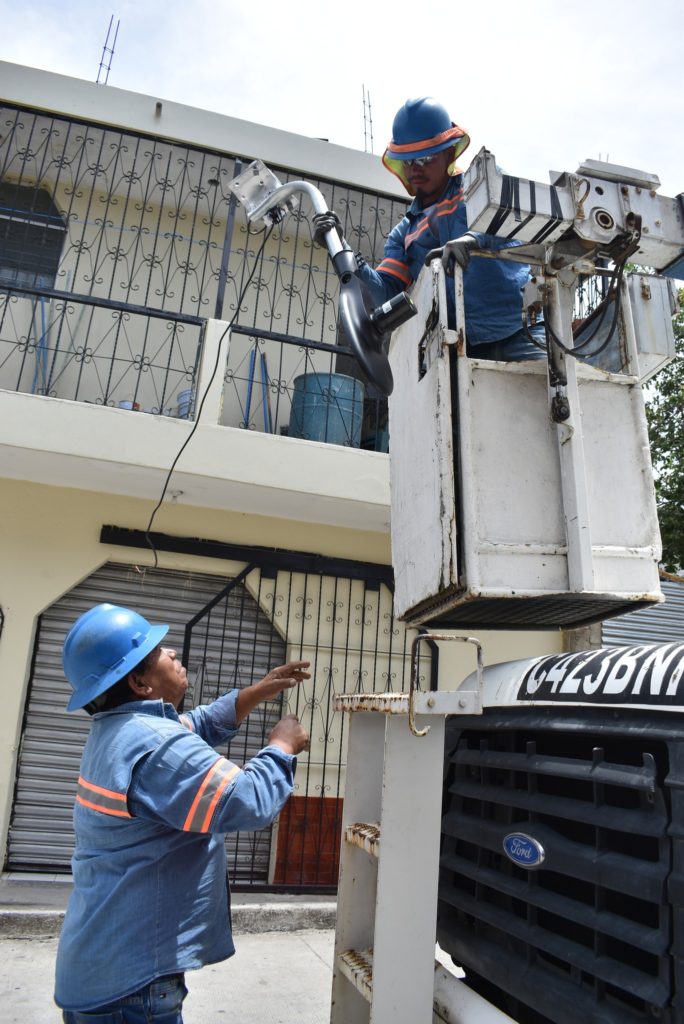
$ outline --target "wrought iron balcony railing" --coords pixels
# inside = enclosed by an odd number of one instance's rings
[[[330,409],[316,415],[320,439],[386,450],[385,408],[371,389],[362,387],[354,362],[341,347],[336,313],[337,279],[324,251],[313,246],[309,221],[300,211],[272,234],[263,252],[226,186],[242,166],[239,157],[24,109],[0,106],[0,388],[106,405],[120,405],[156,414],[192,417],[204,326],[209,319],[235,321],[225,369],[224,425],[309,437],[298,408],[311,405],[309,389],[315,386]],[[335,182],[313,181],[341,217],[347,239],[370,260],[379,260],[387,233],[406,208],[404,202]],[[353,431],[348,430],[337,387],[350,388]],[[301,173],[275,168],[282,181],[303,177]],[[335,416],[345,421],[337,432],[329,427]]]

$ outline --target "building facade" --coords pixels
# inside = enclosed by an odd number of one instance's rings
[[[344,720],[331,709],[332,693],[407,688],[408,652],[413,634],[393,617],[386,407],[356,369],[337,324],[337,280],[325,252],[313,245],[307,200],[269,235],[248,224],[226,186],[253,158],[261,158],[283,181],[304,179],[315,184],[342,219],[346,238],[370,261],[379,259],[386,236],[407,205],[377,157],[209,112],[0,62],[0,470],[2,511],[0,613],[0,669],[4,712],[0,732],[0,831],[4,868],[67,872],[72,848],[71,809],[88,716],[64,712],[68,688],[61,669],[61,644],[72,621],[91,604],[111,599],[171,625],[170,638],[186,660],[194,703],[252,681],[287,658],[309,658],[312,681],[250,721],[229,752],[242,761],[263,744],[271,724],[287,709],[299,714],[312,736],[311,752],[300,759],[295,796],[271,831],[228,839],[233,877],[240,884],[305,890],[335,886],[345,767]],[[563,636],[552,633],[497,633],[482,636],[488,663],[561,649]],[[468,652],[450,644],[440,657],[434,647],[420,662],[423,685],[454,686],[471,668]]]

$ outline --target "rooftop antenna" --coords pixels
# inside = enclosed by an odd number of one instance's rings
[[[370,93],[365,89],[365,85],[362,85],[363,95],[364,136],[364,151],[373,153],[373,132]]]
[[[109,45],[114,21],[114,15],[111,15],[109,25],[96,80],[96,84],[107,84],[120,24],[120,19],[117,19],[116,26],[114,30],[111,46]],[[104,71],[104,79],[100,79]]]

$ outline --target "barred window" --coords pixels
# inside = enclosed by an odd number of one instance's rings
[[[0,282],[19,284],[29,287],[54,287],[66,232],[65,222],[47,189],[19,185],[8,181],[0,181]]]

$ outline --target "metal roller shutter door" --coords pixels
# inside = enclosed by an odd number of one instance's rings
[[[76,586],[42,615],[34,653],[34,661],[25,714],[8,848],[8,868],[59,871],[69,870],[73,846],[72,812],[81,753],[90,728],[86,712],[66,713],[65,708],[71,690],[62,672],[61,653],[64,636],[78,615],[103,600],[134,607],[149,619],[169,623],[168,644],[182,652],[185,625],[223,589],[227,581],[224,577],[147,568],[142,572],[127,565],[107,564]],[[192,687],[215,651],[221,650],[224,662],[229,658],[235,635],[249,646],[249,679],[243,675],[226,680],[226,687],[248,684],[285,658],[285,647],[244,588],[235,606],[240,622],[204,638],[201,652],[191,652],[187,668],[190,686],[185,706],[192,706]],[[270,849],[270,829],[252,835],[228,836],[227,843],[231,873],[240,878],[250,873],[254,881],[266,881]],[[232,755],[240,764],[260,749],[264,732],[277,717],[277,709],[269,708],[256,729],[240,731],[240,747]]]
[[[647,643],[665,643],[674,642],[681,643],[684,639],[684,583],[663,580],[661,584],[666,603],[607,620],[602,625],[602,642],[604,646],[614,646]]]

